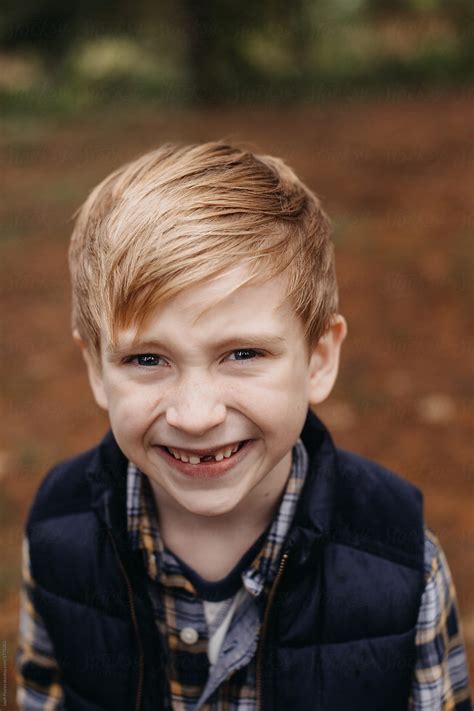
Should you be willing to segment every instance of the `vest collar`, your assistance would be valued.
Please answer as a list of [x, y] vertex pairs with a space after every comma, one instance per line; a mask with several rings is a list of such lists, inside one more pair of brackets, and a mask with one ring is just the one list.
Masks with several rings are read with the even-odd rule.
[[96, 450], [95, 455], [86, 473], [91, 491], [91, 504], [99, 519], [105, 527], [112, 530], [118, 543], [124, 545], [128, 538], [126, 508], [127, 484], [127, 459], [118, 446], [112, 431], [108, 431]]
[[287, 550], [292, 550], [291, 556], [294, 563], [306, 564], [310, 556], [315, 555], [320, 546], [329, 538], [332, 528], [334, 516], [335, 491], [337, 478], [337, 455], [335, 447], [329, 432], [312, 410], [308, 410], [307, 417], [301, 434], [301, 438], [308, 454], [308, 471], [305, 484], [300, 496], [292, 528], [286, 546]]

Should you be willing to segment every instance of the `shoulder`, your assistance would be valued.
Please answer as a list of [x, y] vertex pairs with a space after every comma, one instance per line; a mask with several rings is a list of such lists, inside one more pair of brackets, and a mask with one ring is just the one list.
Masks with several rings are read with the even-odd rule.
[[327, 531], [333, 542], [392, 559], [420, 570], [423, 568], [424, 546], [423, 507], [422, 494], [414, 485], [375, 461], [335, 446], [328, 430], [315, 414], [309, 410], [301, 438], [308, 455], [310, 475], [307, 480], [301, 509], [307, 512], [320, 530]]
[[34, 498], [29, 514], [27, 525], [29, 526], [39, 521], [77, 512], [90, 508], [91, 502], [99, 499], [107, 488], [121, 492], [122, 499], [126, 485], [126, 478], [127, 460], [119, 448], [111, 431], [109, 431], [97, 446], [59, 463], [48, 472], [42, 481]]
[[421, 505], [422, 501], [422, 495], [419, 489], [400, 475], [392, 471], [379, 463], [355, 453], [337, 447], [338, 472], [341, 485], [347, 487], [356, 486], [361, 493], [374, 497], [378, 504], [388, 500], [397, 502], [403, 499], [405, 501], [407, 497], [412, 498], [414, 503]]
[[336, 502], [354, 504], [354, 496], [360, 502], [384, 508], [388, 505], [392, 507], [409, 502], [418, 512], [422, 505], [422, 496], [420, 491], [412, 484], [399, 475], [380, 464], [363, 456], [335, 446], [329, 431], [315, 413], [309, 410], [301, 438], [309, 458], [310, 469], [317, 469], [319, 476], [334, 483], [335, 489], [332, 493], [336, 496]]
[[374, 461], [354, 453], [341, 449], [337, 449], [336, 506], [336, 517], [338, 533], [344, 538], [347, 533], [353, 541], [363, 542], [370, 539], [377, 541], [387, 549], [392, 549], [416, 558], [417, 566], [422, 564], [424, 553], [423, 500], [419, 489], [396, 473]]
[[84, 508], [90, 500], [90, 488], [87, 481], [87, 473], [91, 468], [98, 453], [98, 446], [67, 459], [55, 465], [44, 477], [34, 498], [28, 517], [28, 526], [45, 519]]
[[[116, 577], [114, 565], [115, 555], [110, 546], [108, 531], [109, 525], [104, 519], [104, 509], [112, 510], [112, 499], [117, 499], [121, 515], [113, 520], [116, 542], [126, 538], [126, 508], [124, 488], [113, 488], [111, 469], [117, 479], [123, 478], [122, 459], [126, 461], [110, 433], [99, 445], [76, 456], [61, 462], [48, 472], [41, 484], [31, 507], [26, 526], [31, 577], [35, 580], [35, 597], [37, 604], [48, 605], [47, 595], [52, 594], [74, 600], [93, 599], [95, 590], [99, 592], [102, 578], [112, 570]], [[118, 580], [113, 577], [119, 589], [121, 574], [118, 570]]]
[[408, 495], [413, 496], [417, 501], [422, 502], [422, 495], [419, 489], [400, 475], [387, 468], [378, 462], [341, 448], [336, 448], [340, 480], [349, 486], [355, 484], [364, 491], [383, 498], [395, 496], [397, 498]]

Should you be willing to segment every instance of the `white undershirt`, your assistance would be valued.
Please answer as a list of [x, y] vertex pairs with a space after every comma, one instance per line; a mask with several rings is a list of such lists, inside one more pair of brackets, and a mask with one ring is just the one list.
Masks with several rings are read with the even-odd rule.
[[204, 613], [209, 630], [213, 629], [215, 621], [224, 611], [228, 607], [227, 611], [219, 625], [209, 634], [208, 647], [208, 657], [211, 665], [215, 664], [219, 656], [220, 650], [233, 616], [235, 612], [245, 597], [249, 594], [243, 586], [234, 596], [229, 606], [229, 599], [217, 602], [212, 602], [203, 600]]

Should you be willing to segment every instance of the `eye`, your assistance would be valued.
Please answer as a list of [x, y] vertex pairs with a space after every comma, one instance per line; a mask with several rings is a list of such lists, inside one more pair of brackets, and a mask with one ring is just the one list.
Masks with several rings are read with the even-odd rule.
[[132, 363], [134, 362], [140, 366], [155, 367], [161, 365], [167, 365], [167, 363], [161, 356], [154, 354], [139, 354], [129, 358], [127, 361]]
[[240, 361], [254, 359], [264, 354], [254, 349], [238, 349], [233, 351], [229, 355], [229, 359], [231, 360]]

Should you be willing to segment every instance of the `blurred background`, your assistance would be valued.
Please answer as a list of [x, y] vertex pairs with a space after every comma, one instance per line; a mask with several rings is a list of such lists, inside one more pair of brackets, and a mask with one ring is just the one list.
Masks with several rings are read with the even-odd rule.
[[17, 627], [20, 548], [23, 522], [38, 484], [51, 464], [96, 443], [108, 426], [89, 394], [84, 368], [70, 337], [67, 250], [73, 214], [94, 185], [120, 164], [169, 140], [188, 142], [223, 138], [283, 157], [321, 198], [333, 220], [342, 310], [349, 324], [338, 383], [330, 399], [317, 411], [332, 431], [337, 444], [378, 460], [424, 489], [427, 523], [435, 530], [447, 554], [456, 584], [472, 677], [474, 670], [474, 551], [472, 413], [472, 292], [474, 149], [474, 5], [471, 0], [268, 0], [252, 4], [228, 0], [164, 0], [109, 3], [102, 0], [4, 0], [0, 13], [0, 226], [0, 289], [3, 322], [1, 386], [2, 427], [0, 449], [0, 628], [8, 675], [3, 707], [15, 708], [13, 666]]

